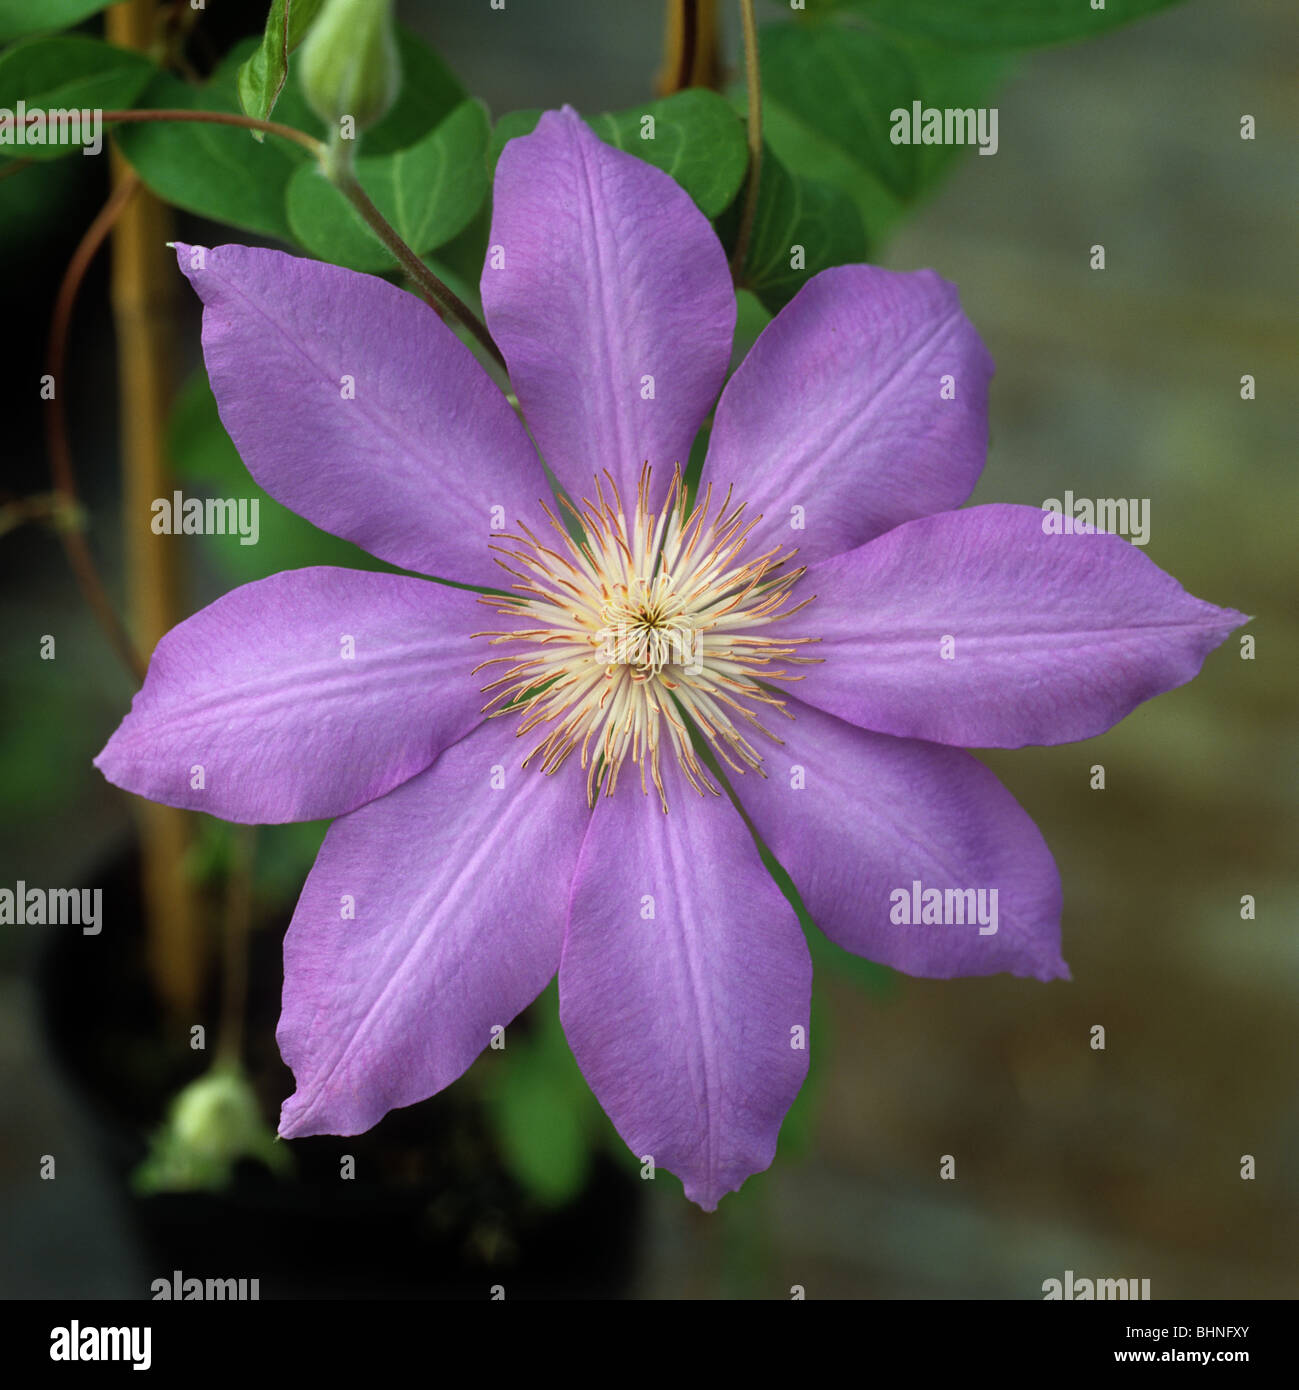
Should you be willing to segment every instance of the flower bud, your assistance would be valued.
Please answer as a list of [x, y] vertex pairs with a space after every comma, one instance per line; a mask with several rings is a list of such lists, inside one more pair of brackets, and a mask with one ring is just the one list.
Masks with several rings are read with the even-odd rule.
[[218, 1190], [230, 1183], [236, 1163], [247, 1158], [258, 1161], [280, 1173], [290, 1161], [284, 1146], [276, 1144], [250, 1084], [238, 1068], [217, 1064], [212, 1070], [186, 1086], [172, 1101], [167, 1120], [152, 1137], [149, 1155], [132, 1177], [138, 1192]]
[[375, 123], [389, 110], [397, 96], [401, 75], [390, 0], [327, 0], [304, 40], [297, 62], [303, 93], [312, 108], [337, 136], [344, 123], [350, 121], [353, 129], [343, 131], [344, 139]]

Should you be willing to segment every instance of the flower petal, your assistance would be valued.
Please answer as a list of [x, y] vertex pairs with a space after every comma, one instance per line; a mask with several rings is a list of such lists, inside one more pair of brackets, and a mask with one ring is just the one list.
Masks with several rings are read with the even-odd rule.
[[204, 811], [230, 821], [267, 824], [330, 817], [352, 810], [425, 769], [440, 750], [482, 722], [480, 682], [470, 674], [477, 655], [468, 635], [482, 626], [483, 610], [472, 594], [416, 578], [321, 567], [280, 573], [235, 589], [165, 634], [153, 654], [144, 686], [95, 764], [110, 782], [160, 803]]
[[729, 361], [736, 305], [724, 252], [708, 221], [670, 176], [598, 139], [571, 108], [544, 114], [534, 133], [508, 142], [497, 165], [491, 245], [480, 288], [489, 328], [505, 355], [523, 412], [545, 460], [574, 499], [591, 494], [593, 478], [609, 469], [630, 509], [643, 463], [661, 470], [687, 463], [691, 442], [722, 384]]
[[646, 797], [626, 782], [596, 806], [579, 861], [559, 976], [561, 1016], [573, 1053], [594, 1092], [632, 1152], [680, 1175], [687, 1196], [708, 1210], [774, 1158], [779, 1127], [806, 1074], [811, 962], [795, 914], [762, 864], [751, 835], [732, 807], [712, 796], [701, 800], [672, 762], [663, 769], [670, 809], [665, 816], [656, 795]]
[[298, 1086], [283, 1108], [278, 1132], [285, 1137], [362, 1133], [391, 1109], [421, 1101], [457, 1079], [492, 1039], [492, 1028], [506, 1025], [544, 989], [558, 965], [572, 874], [589, 816], [580, 776], [521, 770], [513, 720], [492, 720], [441, 754], [430, 770], [332, 825], [300, 899], [285, 940], [285, 984], [278, 1042]]
[[179, 263], [204, 302], [202, 347], [222, 420], [254, 479], [277, 500], [323, 529], [347, 539], [396, 566], [461, 582], [502, 587], [506, 584], [489, 548], [492, 532], [509, 530], [517, 517], [537, 518], [537, 500], [550, 494], [543, 470], [517, 416], [466, 347], [426, 304], [379, 278], [270, 250], [231, 245], [202, 250], [179, 245]]
[[994, 362], [960, 306], [957, 289], [931, 271], [900, 273], [862, 264], [826, 269], [809, 281], [763, 332], [728, 383], [718, 404], [703, 479], [723, 488], [733, 484], [750, 517], [763, 515], [745, 549], [757, 554], [779, 543], [798, 549], [801, 563], [810, 563], [856, 547], [902, 522], [959, 506], [969, 496], [984, 465], [987, 443], [987, 395]]
[[822, 660], [797, 688], [800, 699], [877, 732], [971, 747], [1061, 743], [1100, 735], [1145, 700], [1192, 680], [1206, 657], [1247, 617], [1194, 598], [1133, 545], [1111, 534], [1044, 534], [1041, 509], [991, 504], [909, 522], [854, 551], [811, 567], [797, 593], [818, 595], [797, 619], [801, 633], [822, 638], [805, 652]]
[[[1069, 975], [1060, 955], [1061, 882], [1053, 858], [1035, 824], [991, 771], [964, 750], [867, 732], [791, 699], [792, 722], [778, 725], [783, 746], [766, 752], [766, 777], [748, 774], [732, 779], [739, 799], [764, 842], [789, 873], [811, 916], [832, 940], [847, 950], [913, 975], [942, 978], [1003, 972], [1046, 980]], [[951, 898], [952, 925], [926, 924], [912, 909], [912, 888], [918, 882], [923, 890], [973, 889], [984, 896]]]

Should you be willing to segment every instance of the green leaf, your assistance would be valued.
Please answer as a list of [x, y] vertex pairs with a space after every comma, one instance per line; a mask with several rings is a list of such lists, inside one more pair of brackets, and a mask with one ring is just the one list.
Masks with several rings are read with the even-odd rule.
[[851, 9], [896, 32], [944, 44], [972, 48], [1006, 48], [1038, 46], [1089, 38], [1172, 6], [1180, 0], [1107, 0], [1104, 9], [1094, 9], [1087, 0], [843, 0], [843, 8]]
[[200, 483], [217, 489], [246, 485], [250, 480], [239, 455], [220, 420], [217, 406], [204, 369], [201, 365], [188, 378], [177, 393], [171, 411], [168, 429], [168, 455], [179, 478], [186, 482]]
[[[818, 1115], [825, 1083], [826, 1069], [812, 1065], [803, 1084], [782, 1121], [779, 1133], [779, 1155], [782, 1163], [808, 1155], [812, 1151], [817, 1132]], [[823, 1058], [831, 1054], [827, 1044], [832, 1026], [832, 1014], [820, 990], [814, 989], [809, 1012], [810, 1045], [819, 1051]]]
[[[258, 902], [273, 906], [291, 905], [299, 895], [329, 827], [329, 821], [287, 823], [257, 827], [253, 868], [253, 890]], [[236, 859], [235, 839], [245, 827], [207, 817], [200, 817], [196, 826], [195, 839], [186, 853], [185, 870], [191, 881], [206, 891], [223, 893]]]
[[980, 108], [1013, 63], [1005, 54], [955, 54], [931, 45], [911, 44], [866, 31], [827, 25], [809, 27], [774, 23], [761, 30], [762, 73], [769, 114], [766, 133], [779, 157], [802, 175], [831, 180], [855, 199], [869, 235], [877, 237], [902, 209], [926, 193], [949, 163], [972, 146], [894, 144], [891, 138], [893, 110], [910, 110], [914, 100], [932, 108]]
[[753, 292], [741, 286], [736, 286], [737, 320], [732, 349], [732, 370], [742, 362], [762, 332], [771, 321], [773, 316], [765, 307]]
[[[641, 158], [673, 177], [709, 218], [719, 215], [734, 199], [744, 179], [748, 158], [744, 127], [726, 99], [709, 90], [692, 88], [629, 110], [592, 116], [586, 123], [605, 142]], [[519, 110], [500, 117], [492, 134], [490, 162], [492, 169], [508, 139], [531, 133], [542, 113], [536, 110]], [[652, 126], [644, 122], [646, 117], [653, 117]], [[641, 133], [653, 130], [652, 139]]]
[[[12, 48], [0, 56], [0, 108], [13, 115], [20, 99], [28, 110], [55, 111], [119, 109], [132, 107], [156, 70], [145, 56], [81, 35], [31, 39]], [[8, 156], [44, 160], [81, 152], [81, 144], [28, 144], [32, 131], [21, 132], [12, 125], [4, 133], [3, 153]]]
[[563, 1078], [554, 1074], [547, 1060], [534, 1054], [516, 1053], [511, 1059], [494, 1100], [493, 1119], [503, 1159], [516, 1180], [547, 1205], [562, 1205], [580, 1192], [590, 1166], [590, 1149], [582, 1116], [583, 1105], [575, 1100]]
[[206, 495], [256, 499], [258, 503], [259, 538], [255, 545], [242, 545], [238, 536], [202, 536], [195, 539], [220, 572], [235, 583], [250, 582], [284, 570], [319, 565], [396, 572], [353, 544], [320, 530], [274, 500], [253, 481], [224, 428], [203, 367], [194, 372], [178, 394], [170, 415], [168, 439], [169, 455], [180, 483], [198, 486]]
[[[470, 224], [488, 192], [486, 156], [489, 132], [485, 108], [471, 99], [460, 104], [442, 123], [417, 143], [392, 155], [360, 158], [355, 171], [364, 190], [409, 247], [422, 256], [449, 241]], [[286, 205], [289, 226], [300, 243], [317, 257], [361, 271], [387, 271], [395, 268], [392, 256], [347, 200], [312, 164], [303, 164], [289, 182]]]
[[[284, 209], [285, 190], [292, 172], [309, 154], [279, 138], [256, 143], [246, 129], [193, 122], [157, 122], [122, 128], [118, 137], [122, 152], [147, 185], [165, 201], [212, 220], [286, 242], [292, 239]], [[149, 107], [238, 112], [232, 82], [224, 81], [221, 69], [205, 87], [195, 87], [162, 73], [146, 88], [143, 104]]]
[[901, 983], [900, 976], [889, 968], [852, 953], [838, 946], [817, 929], [808, 933], [809, 950], [812, 958], [814, 974], [833, 972], [847, 981], [881, 997], [888, 997], [897, 993]]
[[367, 157], [392, 153], [416, 143], [447, 118], [454, 109], [469, 98], [469, 92], [436, 52], [408, 31], [398, 29], [398, 47], [402, 70], [402, 84], [396, 103], [384, 118], [364, 134], [362, 147]]
[[[718, 94], [703, 88], [690, 88], [663, 99], [620, 112], [595, 116], [587, 123], [606, 142], [643, 159], [670, 175], [694, 200], [707, 217], [717, 216], [731, 203], [742, 184], [749, 159], [744, 128], [728, 102]], [[653, 129], [652, 139], [643, 132]]]
[[302, 40], [324, 0], [273, 0], [261, 44], [238, 69], [237, 92], [244, 113], [259, 119], [269, 119], [289, 74], [289, 56]]
[[465, 228], [438, 250], [435, 256], [426, 259], [435, 273], [466, 303], [481, 317], [480, 283], [486, 257], [491, 219], [491, 198], [485, 198], [474, 217]]
[[514, 1177], [541, 1202], [557, 1207], [579, 1194], [589, 1172], [593, 1143], [601, 1128], [599, 1109], [570, 1051], [559, 1020], [557, 992], [553, 984], [527, 1013], [531, 1031], [515, 1039], [513, 1035], [493, 1072], [486, 1097], [488, 1118], [492, 1121], [503, 1160]]
[[[747, 253], [736, 283], [753, 291], [767, 310], [775, 314], [811, 276], [831, 266], [864, 261], [868, 255], [868, 243], [860, 215], [850, 196], [835, 186], [791, 174], [769, 148], [765, 149], [760, 174], [757, 205]], [[740, 208], [737, 202], [717, 226], [724, 243], [732, 248], [737, 234]]]
[[[318, 854], [330, 825], [329, 821], [312, 821], [281, 824], [259, 827], [254, 864], [254, 890], [260, 896], [276, 903], [293, 904], [300, 894], [306, 877]], [[224, 822], [213, 822], [230, 829]]]
[[762, 81], [765, 98], [785, 105], [816, 130], [872, 172], [895, 194], [903, 197], [915, 182], [910, 148], [890, 143], [890, 110], [909, 106], [915, 94], [915, 78], [903, 54], [892, 44], [870, 33], [827, 27], [808, 29], [781, 24], [765, 26], [760, 35]]
[[6, 42], [31, 33], [64, 29], [107, 7], [111, 0], [0, 0], [0, 42]]
[[887, 230], [905, 213], [907, 204], [886, 189], [884, 185], [849, 153], [773, 99], [764, 103], [764, 137], [787, 168], [797, 169], [802, 176], [838, 187], [852, 198], [872, 242], [882, 238]]
[[[259, 144], [248, 130], [195, 123], [152, 123], [123, 130], [119, 137], [123, 152], [147, 184], [163, 199], [208, 218], [286, 242], [293, 240], [285, 208], [288, 182], [297, 168], [312, 157], [301, 147], [271, 136]], [[417, 142], [464, 99], [463, 89], [436, 54], [414, 37], [401, 32], [399, 42], [406, 79], [394, 110], [365, 135], [363, 148], [368, 156], [390, 153]], [[231, 52], [203, 87], [194, 87], [161, 73], [144, 93], [143, 105], [238, 112], [237, 74], [256, 46], [256, 40], [247, 40]], [[292, 69], [276, 106], [276, 119], [321, 139], [324, 127], [307, 108]]]

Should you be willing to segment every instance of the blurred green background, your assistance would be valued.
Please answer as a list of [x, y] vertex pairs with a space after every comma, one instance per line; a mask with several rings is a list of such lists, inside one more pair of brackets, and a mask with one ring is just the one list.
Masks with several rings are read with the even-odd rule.
[[[819, 962], [812, 1073], [772, 1167], [710, 1217], [689, 1206], [673, 1179], [637, 1186], [629, 1157], [606, 1160], [630, 1172], [598, 1219], [632, 1231], [622, 1292], [644, 1297], [807, 1296], [1040, 1298], [1042, 1280], [1064, 1274], [1150, 1278], [1154, 1298], [1293, 1297], [1298, 1293], [1299, 1115], [1295, 1082], [1297, 621], [1295, 359], [1299, 229], [1294, 62], [1299, 11], [1264, 0], [1221, 6], [1198, 0], [1084, 44], [1024, 54], [998, 92], [999, 153], [962, 159], [936, 196], [895, 228], [876, 258], [894, 269], [933, 267], [954, 283], [996, 360], [988, 467], [973, 500], [1039, 504], [1049, 496], [1150, 498], [1149, 556], [1199, 596], [1255, 615], [1256, 660], [1240, 661], [1236, 638], [1210, 656], [1202, 676], [1089, 743], [984, 755], [1046, 834], [1065, 881], [1064, 949], [1075, 979], [1047, 986], [1005, 978], [933, 983], [859, 968], [829, 950]], [[0, 883], [89, 884], [131, 841], [130, 806], [89, 764], [129, 703], [130, 687], [81, 605], [54, 538], [27, 526], [0, 544], [4, 719], [0, 747]], [[0, 1294], [143, 1296], [155, 1272], [78, 1090], [51, 1058], [40, 933], [1, 928], [0, 945]], [[664, 28], [660, 6], [553, 0], [544, 6], [404, 5], [400, 11], [493, 113], [569, 102], [586, 112], [623, 108], [651, 96]], [[8, 394], [5, 491], [18, 496], [46, 487], [34, 380], [61, 267], [105, 194], [103, 161], [70, 159], [0, 184]], [[526, 1209], [561, 1210], [582, 1188], [591, 1152], [618, 1150], [555, 1040], [552, 992], [508, 1073], [489, 1054], [464, 1083]], [[113, 584], [119, 573], [112, 338], [102, 263], [93, 270], [75, 321], [70, 364], [73, 445], [97, 551]], [[495, 1189], [480, 1211], [471, 1191], [454, 1222], [469, 1289], [509, 1275], [512, 1260], [560, 1261], [563, 1230], [509, 1222]], [[292, 834], [259, 843], [259, 882], [268, 903], [293, 901], [304, 853]], [[242, 579], [207, 551], [193, 555], [191, 610]], [[254, 958], [263, 994], [278, 992], [273, 937]], [[195, 871], [218, 872], [229, 845], [214, 830]], [[198, 364], [197, 305], [186, 302], [185, 354]], [[190, 461], [196, 485], [229, 465], [219, 455]], [[739, 24], [727, 9], [726, 58], [739, 72]], [[273, 1038], [254, 1014], [250, 1052], [273, 1055]], [[38, 1179], [43, 1153], [60, 1155], [56, 1185]], [[433, 1101], [427, 1123], [455, 1129], [454, 1112]], [[35, 658], [45, 632], [58, 634], [58, 661]], [[752, 336], [764, 318], [750, 303], [740, 332]], [[1258, 919], [1241, 921], [1241, 895], [1255, 895]], [[1092, 244], [1106, 246], [1106, 270], [1088, 268]], [[957, 1180], [939, 1180], [940, 1158], [955, 1156]], [[1257, 139], [1240, 140], [1241, 115], [1256, 117]], [[1255, 1155], [1257, 1178], [1241, 1181], [1243, 1154]], [[1088, 786], [1095, 763], [1106, 767], [1105, 791]], [[1256, 378], [1257, 399], [1239, 397], [1244, 373]], [[1106, 1027], [1106, 1050], [1088, 1046], [1095, 1024]]]

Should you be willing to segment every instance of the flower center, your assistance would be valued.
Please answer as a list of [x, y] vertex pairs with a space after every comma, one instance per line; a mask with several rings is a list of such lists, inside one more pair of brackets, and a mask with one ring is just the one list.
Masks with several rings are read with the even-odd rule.
[[752, 731], [779, 742], [757, 716], [762, 707], [791, 718], [782, 699], [758, 681], [797, 679], [784, 666], [809, 662], [796, 651], [811, 638], [761, 636], [755, 631], [806, 606], [784, 607], [803, 570], [788, 568], [793, 554], [778, 547], [745, 562], [739, 555], [758, 518], [745, 522], [743, 505], [732, 507], [730, 491], [714, 511], [711, 486], [697, 506], [689, 509], [678, 469], [659, 514], [649, 511], [650, 469], [642, 470], [634, 514], [628, 518], [613, 478], [596, 479], [594, 502], [585, 499], [579, 509], [564, 503], [581, 534], [571, 535], [543, 503], [554, 534], [541, 539], [520, 523], [521, 535], [501, 537], [497, 561], [516, 579], [509, 594], [485, 595], [479, 600], [522, 624], [510, 630], [474, 634], [511, 647], [511, 655], [490, 658], [474, 670], [503, 663], [508, 669], [483, 689], [492, 694], [484, 713], [520, 716], [519, 736], [541, 729], [545, 734], [525, 759], [550, 775], [578, 749], [591, 805], [601, 790], [612, 796], [624, 762], [638, 766], [642, 790], [652, 781], [667, 811], [659, 757], [666, 746], [697, 791], [720, 792], [695, 749], [692, 730], [735, 772], [761, 768], [762, 757], [745, 735]]
[[614, 595], [601, 608], [601, 617], [604, 627], [596, 634], [602, 659], [608, 664], [633, 667], [642, 674], [656, 676], [671, 663], [684, 665], [690, 662], [697, 646], [695, 626], [669, 574], [661, 573], [649, 581], [635, 575], [628, 584], [616, 584]]

